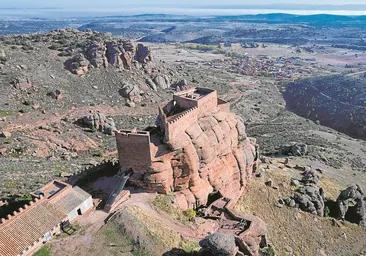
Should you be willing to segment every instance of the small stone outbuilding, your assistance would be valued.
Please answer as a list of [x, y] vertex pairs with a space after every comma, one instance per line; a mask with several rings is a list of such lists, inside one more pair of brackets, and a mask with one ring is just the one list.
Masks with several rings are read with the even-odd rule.
[[32, 193], [33, 201], [25, 205], [7, 216], [1, 219], [0, 228], [0, 256], [17, 256], [22, 255], [26, 256], [31, 255], [37, 251], [42, 245], [53, 237], [61, 232], [63, 222], [73, 222], [77, 217], [85, 214], [93, 209], [93, 204], [91, 195], [78, 187], [73, 187], [66, 183], [56, 180], [54, 180], [43, 187]]

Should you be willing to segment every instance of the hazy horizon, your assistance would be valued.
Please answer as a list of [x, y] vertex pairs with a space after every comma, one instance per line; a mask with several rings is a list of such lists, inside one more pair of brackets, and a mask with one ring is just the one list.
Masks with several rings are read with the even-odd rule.
[[140, 6], [149, 7], [172, 8], [200, 8], [221, 7], [226, 8], [238, 6], [255, 6], [270, 7], [273, 5], [281, 5], [282, 7], [288, 5], [292, 6], [309, 5], [320, 6], [325, 5], [329, 7], [343, 5], [366, 5], [365, 0], [331, 0], [333, 1], [325, 0], [257, 0], [254, 5], [253, 2], [238, 0], [227, 0], [223, 5], [223, 1], [207, 0], [202, 0], [198, 2], [194, 0], [187, 0], [182, 4], [171, 3], [171, 0], [156, 0], [152, 3], [148, 0], [121, 1], [117, 0], [106, 0], [102, 1], [96, 0], [80, 0], [76, 1], [72, 0], [64, 0], [50, 3], [50, 0], [1, 0], [0, 4], [0, 8], [67, 8], [71, 9], [78, 8], [92, 8], [135, 7]]
[[[243, 1], [229, 0], [223, 5], [221, 1], [200, 1], [199, 4], [193, 4], [192, 0], [186, 1], [185, 4], [170, 4], [165, 0], [158, 0], [153, 3], [142, 4], [148, 0], [138, 0], [128, 5], [124, 1], [123, 5], [115, 0], [105, 0], [103, 7], [97, 7], [102, 2], [94, 0], [79, 0], [76, 4], [71, 4], [71, 0], [65, 0], [60, 3], [52, 3], [56, 6], [50, 6], [49, 1], [41, 0], [34, 1], [22, 0], [3, 0], [0, 4], [0, 19], [19, 18], [71, 18], [90, 17], [113, 16], [126, 16], [144, 14], [161, 14], [184, 15], [197, 16], [234, 15], [282, 13], [302, 15], [323, 14], [343, 15], [354, 16], [366, 15], [366, 4], [358, 0], [349, 1], [335, 0], [331, 4], [327, 4], [328, 1], [320, 0], [301, 1], [283, 0], [278, 4], [279, 0], [259, 0], [254, 4], [242, 4]], [[89, 4], [82, 5], [87, 1]]]

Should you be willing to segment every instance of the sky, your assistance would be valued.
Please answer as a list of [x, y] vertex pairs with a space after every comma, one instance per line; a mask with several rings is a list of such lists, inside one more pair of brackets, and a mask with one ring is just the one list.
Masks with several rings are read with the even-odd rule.
[[[174, 2], [171, 0], [132, 0], [128, 1], [124, 0], [0, 0], [0, 8], [47, 8], [51, 7], [62, 8], [81, 8], [86, 7], [90, 8], [99, 7], [111, 8], [115, 7], [132, 6], [140, 5], [158, 7], [165, 6], [175, 6]], [[183, 6], [208, 6], [225, 4], [226, 5], [240, 5], [261, 4], [265, 5], [270, 4], [282, 3], [289, 4], [325, 4], [330, 5], [353, 4], [366, 4], [366, 0], [259, 0], [253, 1], [249, 0], [224, 0], [226, 1], [218, 0], [187, 0], [176, 2]]]

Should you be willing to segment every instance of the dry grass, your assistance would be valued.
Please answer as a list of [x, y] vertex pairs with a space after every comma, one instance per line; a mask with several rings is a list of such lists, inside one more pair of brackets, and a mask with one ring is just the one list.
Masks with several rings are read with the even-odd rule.
[[324, 177], [319, 181], [318, 185], [324, 189], [325, 196], [327, 199], [334, 200], [334, 202], [337, 198], [341, 190], [342, 190], [345, 188], [334, 182], [329, 178], [328, 177]]
[[119, 226], [114, 223], [109, 223], [101, 229], [97, 234], [94, 240], [93, 245], [90, 251], [90, 255], [95, 255], [95, 256], [99, 255], [108, 256], [132, 256], [130, 255], [139, 256], [148, 256], [152, 255], [138, 247], [130, 236], [126, 233], [119, 231]]
[[188, 252], [192, 251], [199, 248], [198, 244], [192, 241], [188, 240], [184, 238], [177, 232], [165, 225], [163, 222], [152, 217], [146, 212], [142, 209], [136, 206], [128, 206], [128, 211], [136, 217], [144, 226], [149, 233], [154, 239], [157, 244], [163, 245], [168, 250], [175, 248], [180, 248]]
[[159, 212], [163, 212], [167, 213], [170, 217], [186, 225], [191, 225], [190, 219], [195, 217], [196, 216], [196, 212], [195, 211], [191, 209], [186, 211], [183, 211], [177, 208], [172, 204], [172, 200], [170, 195], [158, 195], [155, 197], [149, 202], [152, 207]]
[[[297, 209], [287, 207], [279, 208], [274, 205], [279, 199], [292, 194], [295, 188], [290, 186], [290, 180], [294, 170], [280, 169], [275, 165], [271, 165], [269, 170], [264, 171], [264, 178], [250, 181], [248, 188], [248, 192], [238, 203], [235, 208], [236, 211], [243, 212], [252, 213], [262, 218], [267, 224], [269, 231], [269, 238], [274, 247], [279, 255], [290, 255], [289, 250], [295, 255], [321, 255], [324, 251], [328, 255], [358, 255], [363, 250], [365, 243], [366, 235], [363, 229], [354, 224], [348, 223], [339, 227], [333, 225], [331, 218], [321, 218], [301, 211]], [[320, 184], [326, 191], [327, 195], [331, 198], [335, 198], [338, 192], [340, 187], [328, 178], [323, 178]], [[273, 180], [274, 184], [278, 186], [278, 190], [266, 186], [264, 183], [269, 178]], [[344, 238], [344, 232], [348, 238]]]

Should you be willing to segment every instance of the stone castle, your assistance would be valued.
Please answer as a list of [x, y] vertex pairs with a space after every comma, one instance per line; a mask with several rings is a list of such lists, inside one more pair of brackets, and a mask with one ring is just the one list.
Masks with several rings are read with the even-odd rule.
[[225, 198], [236, 200], [241, 196], [248, 180], [257, 169], [258, 165], [258, 152], [255, 140], [247, 137], [244, 124], [241, 118], [230, 112], [230, 104], [218, 98], [215, 90], [196, 87], [174, 94], [172, 101], [159, 107], [159, 114], [154, 127], [141, 131], [136, 129], [130, 130], [121, 130], [116, 132], [117, 145], [121, 170], [131, 173], [130, 182], [149, 191], [155, 191], [161, 193], [174, 193], [178, 206], [183, 209], [194, 208], [207, 204], [209, 196], [219, 192]]

